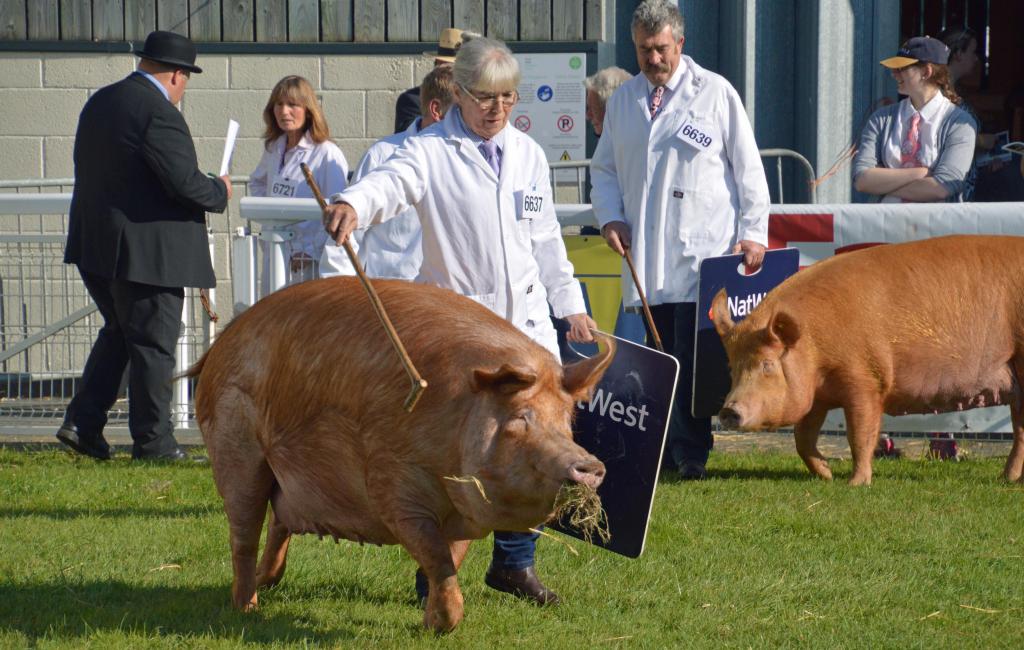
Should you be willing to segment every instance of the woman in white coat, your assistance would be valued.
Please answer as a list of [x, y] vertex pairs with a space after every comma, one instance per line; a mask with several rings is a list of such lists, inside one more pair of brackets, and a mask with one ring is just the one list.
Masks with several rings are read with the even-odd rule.
[[[406, 140], [389, 160], [340, 194], [339, 201], [324, 210], [326, 231], [340, 244], [357, 228], [388, 220], [413, 205], [421, 220], [423, 260], [417, 281], [444, 287], [477, 301], [506, 319], [558, 358], [556, 334], [549, 317], [549, 304], [555, 316], [568, 320], [570, 341], [590, 341], [595, 322], [586, 314], [581, 288], [573, 273], [553, 208], [548, 165], [540, 145], [508, 124], [521, 78], [518, 64], [504, 43], [479, 37], [462, 45], [454, 62], [455, 104], [442, 121]], [[484, 582], [491, 587], [545, 605], [557, 602], [557, 596], [541, 583], [533, 570], [536, 535], [495, 531], [494, 555]], [[426, 584], [417, 584], [422, 597]]]
[[[283, 78], [275, 86], [263, 111], [265, 150], [256, 168], [250, 176], [249, 195], [259, 197], [314, 198], [300, 167], [301, 162], [307, 164], [324, 195], [329, 196], [342, 191], [346, 186], [348, 165], [343, 153], [331, 140], [329, 129], [313, 88], [304, 77], [292, 75]], [[318, 277], [317, 266], [327, 237], [317, 220], [298, 222], [290, 228], [294, 237], [289, 243], [289, 284]], [[266, 255], [264, 257], [262, 293], [268, 291]]]

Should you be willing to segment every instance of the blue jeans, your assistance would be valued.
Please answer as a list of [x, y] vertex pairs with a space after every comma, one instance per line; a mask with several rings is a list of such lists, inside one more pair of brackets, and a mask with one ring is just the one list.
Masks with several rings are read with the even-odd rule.
[[[678, 468], [686, 464], [706, 465], [713, 444], [710, 418], [694, 418], [691, 411], [694, 367], [694, 345], [696, 326], [696, 303], [669, 303], [651, 306], [652, 317], [666, 351], [679, 361], [680, 372], [670, 420], [665, 453]], [[652, 337], [648, 335], [648, 347], [654, 347]]]
[[[503, 531], [494, 531], [494, 544], [492, 554], [492, 567], [500, 568], [508, 570], [520, 570], [533, 566], [537, 539], [540, 534]], [[420, 598], [425, 598], [428, 593], [428, 580], [421, 570], [416, 572], [416, 592]]]

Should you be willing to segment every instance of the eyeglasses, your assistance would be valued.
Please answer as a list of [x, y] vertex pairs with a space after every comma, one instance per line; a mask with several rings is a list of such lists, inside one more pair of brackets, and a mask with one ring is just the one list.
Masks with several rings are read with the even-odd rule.
[[509, 91], [498, 94], [485, 94], [477, 95], [459, 83], [458, 87], [469, 97], [475, 102], [479, 109], [486, 112], [492, 110], [496, 104], [500, 103], [501, 107], [504, 108], [512, 106], [518, 102], [519, 94], [517, 90]]

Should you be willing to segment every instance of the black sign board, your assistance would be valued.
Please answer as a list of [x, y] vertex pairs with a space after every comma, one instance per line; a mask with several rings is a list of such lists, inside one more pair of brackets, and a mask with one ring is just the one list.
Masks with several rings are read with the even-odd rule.
[[[671, 356], [617, 337], [617, 353], [590, 401], [578, 403], [574, 431], [576, 441], [605, 464], [607, 474], [598, 492], [606, 513], [611, 536], [607, 544], [595, 537], [590, 543], [631, 558], [639, 557], [643, 551], [679, 369], [678, 362]], [[582, 539], [581, 535], [563, 522], [549, 525], [554, 529]]]

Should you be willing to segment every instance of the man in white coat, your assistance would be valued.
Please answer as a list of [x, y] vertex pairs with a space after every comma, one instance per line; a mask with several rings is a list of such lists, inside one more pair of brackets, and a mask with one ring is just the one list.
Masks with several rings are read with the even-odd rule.
[[[372, 278], [414, 280], [418, 274], [422, 259], [420, 221], [415, 209], [410, 207], [398, 217], [353, 233], [352, 242], [367, 275]], [[419, 91], [421, 114], [406, 130], [383, 138], [372, 145], [363, 156], [353, 173], [352, 182], [356, 182], [387, 160], [407, 139], [442, 119], [452, 104], [454, 83], [451, 64], [443, 64], [436, 67], [424, 78]], [[328, 239], [320, 263], [320, 276], [355, 275], [354, 269], [344, 249]]]
[[[444, 287], [471, 298], [507, 320], [558, 358], [557, 337], [548, 312], [569, 322], [569, 341], [590, 341], [595, 322], [586, 314], [582, 291], [569, 262], [553, 207], [548, 163], [539, 144], [507, 123], [518, 97], [519, 66], [505, 44], [483, 37], [462, 44], [454, 62], [455, 104], [442, 121], [410, 138], [383, 164], [348, 188], [324, 212], [325, 229], [340, 245], [357, 228], [389, 220], [413, 205], [422, 225], [422, 263], [416, 281]], [[496, 531], [493, 559], [484, 581], [491, 587], [543, 605], [558, 603], [558, 597], [541, 583], [534, 570], [535, 534]]]
[[[704, 479], [706, 462], [713, 443], [709, 419], [690, 416], [698, 268], [702, 258], [743, 252], [745, 264], [755, 269], [761, 266], [765, 249], [770, 200], [764, 172], [752, 129], [736, 90], [722, 77], [702, 68], [683, 53], [683, 18], [675, 4], [664, 0], [645, 0], [633, 13], [632, 33], [641, 73], [621, 86], [607, 102], [602, 134], [591, 164], [592, 204], [608, 245], [622, 256], [629, 247], [665, 348], [680, 361], [680, 379], [668, 436], [668, 449], [682, 479]], [[623, 291], [627, 307], [641, 304], [628, 272], [623, 272]]]

